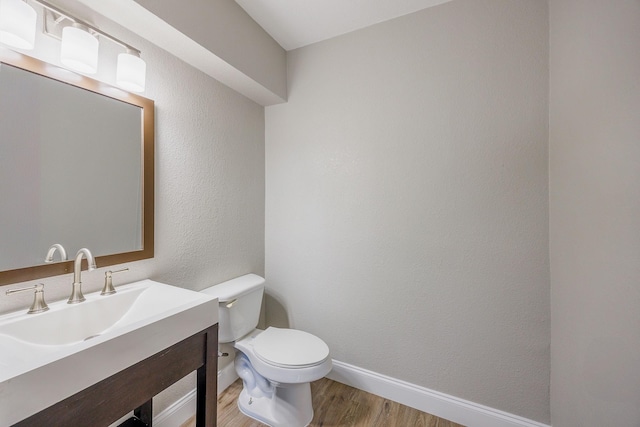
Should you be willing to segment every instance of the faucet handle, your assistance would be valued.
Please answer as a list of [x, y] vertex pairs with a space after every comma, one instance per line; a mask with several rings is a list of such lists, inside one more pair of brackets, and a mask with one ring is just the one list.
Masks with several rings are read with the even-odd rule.
[[28, 311], [28, 314], [33, 314], [43, 312], [49, 310], [49, 308], [44, 299], [44, 283], [40, 283], [33, 286], [23, 288], [7, 290], [5, 295], [9, 295], [15, 293], [23, 292], [31, 290], [35, 290], [34, 295], [34, 299], [30, 308]]
[[119, 269], [121, 270], [112, 271], [110, 270], [105, 272], [105, 279], [104, 286], [102, 290], [100, 295], [109, 295], [115, 293], [116, 293], [116, 289], [113, 287], [112, 280], [112, 274], [127, 271], [129, 270], [129, 268]]

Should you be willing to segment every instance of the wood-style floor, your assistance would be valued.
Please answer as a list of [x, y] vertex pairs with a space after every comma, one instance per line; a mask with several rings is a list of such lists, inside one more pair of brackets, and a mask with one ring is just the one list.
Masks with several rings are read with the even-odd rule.
[[[463, 427], [463, 426], [405, 406], [328, 379], [324, 378], [311, 383], [314, 412], [314, 417], [310, 427], [333, 427], [344, 426], [377, 427]], [[263, 427], [263, 424], [245, 416], [239, 410], [237, 406], [237, 399], [242, 388], [242, 380], [238, 380], [218, 397], [218, 427]], [[181, 427], [195, 427], [195, 418], [184, 423]]]

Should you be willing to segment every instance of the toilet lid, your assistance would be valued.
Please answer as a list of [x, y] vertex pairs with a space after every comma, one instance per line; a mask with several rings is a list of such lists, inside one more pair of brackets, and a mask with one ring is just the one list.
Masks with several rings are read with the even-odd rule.
[[295, 367], [301, 368], [316, 365], [326, 360], [329, 355], [329, 348], [321, 339], [309, 333], [297, 330], [269, 327], [255, 338], [253, 342], [254, 353], [262, 360], [267, 363], [278, 366]]

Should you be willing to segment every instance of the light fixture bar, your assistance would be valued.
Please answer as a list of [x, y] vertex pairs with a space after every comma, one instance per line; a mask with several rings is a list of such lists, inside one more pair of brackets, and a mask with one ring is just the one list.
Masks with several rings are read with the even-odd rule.
[[132, 51], [140, 55], [141, 51], [124, 42], [85, 22], [79, 19], [44, 0], [30, 0], [53, 12], [73, 22], [81, 25], [86, 27], [92, 31], [100, 36], [105, 38], [121, 46], [130, 51]]

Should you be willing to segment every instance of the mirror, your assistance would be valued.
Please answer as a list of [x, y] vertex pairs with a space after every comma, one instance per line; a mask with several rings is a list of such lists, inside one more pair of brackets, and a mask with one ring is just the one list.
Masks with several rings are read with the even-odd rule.
[[[100, 267], [153, 257], [154, 106], [153, 101], [67, 71], [24, 55], [0, 48], [0, 285], [73, 272], [73, 259], [79, 248], [90, 248]], [[49, 247], [55, 244], [62, 245], [71, 261], [60, 262], [60, 254], [56, 253], [53, 264], [44, 262]]]

